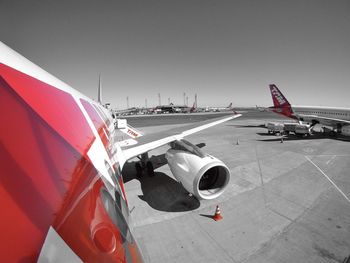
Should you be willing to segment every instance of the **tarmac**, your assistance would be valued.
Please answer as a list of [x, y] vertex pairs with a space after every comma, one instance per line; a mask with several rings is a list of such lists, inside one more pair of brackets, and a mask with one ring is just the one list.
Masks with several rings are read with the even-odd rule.
[[[243, 113], [242, 117], [208, 129], [185, 138], [194, 144], [205, 143], [206, 145], [202, 150], [222, 160], [231, 171], [231, 180], [225, 192], [218, 199], [198, 201], [195, 197], [189, 195], [173, 177], [163, 155], [168, 148], [166, 145], [148, 153], [157, 169], [154, 177], [144, 176], [137, 179], [132, 160], [123, 172], [131, 217], [132, 230], [146, 262], [158, 263], [171, 262], [240, 262], [245, 263], [280, 262], [343, 262], [350, 254], [350, 141], [332, 138], [322, 135], [314, 135], [308, 138], [287, 137], [281, 142], [281, 136], [269, 135], [263, 125], [269, 121], [285, 121], [287, 120], [272, 113], [255, 111]], [[128, 118], [129, 123], [148, 134], [156, 131], [175, 128], [201, 119], [200, 114], [191, 115], [138, 117]], [[217, 204], [219, 205], [223, 219], [217, 222], [212, 219]]]

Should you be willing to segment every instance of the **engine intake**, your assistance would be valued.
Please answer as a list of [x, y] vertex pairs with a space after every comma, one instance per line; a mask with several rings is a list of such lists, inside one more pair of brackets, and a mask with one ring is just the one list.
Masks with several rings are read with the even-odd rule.
[[222, 194], [229, 183], [230, 177], [230, 173], [228, 168], [223, 162], [212, 156], [203, 153], [200, 148], [184, 140], [181, 140], [170, 143], [171, 148], [166, 153], [166, 158], [171, 171], [176, 179], [180, 182], [187, 191], [195, 195], [199, 199], [212, 199], [216, 198]]

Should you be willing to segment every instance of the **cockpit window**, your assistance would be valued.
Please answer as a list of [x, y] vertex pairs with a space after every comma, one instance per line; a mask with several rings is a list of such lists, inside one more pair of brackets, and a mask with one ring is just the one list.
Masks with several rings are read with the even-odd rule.
[[170, 147], [175, 150], [179, 150], [191, 153], [192, 154], [196, 155], [202, 158], [204, 158], [206, 155], [202, 152], [200, 148], [187, 141], [182, 139], [183, 140], [180, 140], [174, 141], [170, 143]]

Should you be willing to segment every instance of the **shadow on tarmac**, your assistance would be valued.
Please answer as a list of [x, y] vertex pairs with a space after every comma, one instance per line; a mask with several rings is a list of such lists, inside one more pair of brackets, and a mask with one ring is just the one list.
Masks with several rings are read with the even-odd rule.
[[215, 217], [213, 215], [203, 214], [199, 214], [200, 216], [205, 217], [212, 219]]
[[[189, 194], [178, 181], [175, 180], [164, 173], [155, 171], [154, 176], [149, 177], [145, 172], [138, 178], [135, 167], [136, 162], [127, 162], [124, 166], [122, 171], [123, 177], [125, 183], [135, 179], [139, 181], [143, 195], [139, 195], [139, 198], [144, 201], [155, 210], [167, 212], [183, 212], [195, 210], [200, 206], [200, 202], [196, 197]], [[167, 162], [164, 154], [157, 156], [152, 156], [149, 160], [153, 162], [154, 170], [166, 164]]]
[[256, 125], [235, 125], [229, 124], [231, 125], [225, 125], [228, 126], [239, 128], [266, 128], [264, 124]]

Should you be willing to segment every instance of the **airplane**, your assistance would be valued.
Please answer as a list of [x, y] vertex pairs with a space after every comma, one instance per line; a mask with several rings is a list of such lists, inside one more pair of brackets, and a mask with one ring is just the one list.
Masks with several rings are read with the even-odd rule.
[[233, 110], [232, 106], [232, 102], [226, 107], [207, 107], [206, 110], [207, 111], [221, 112], [226, 111], [231, 111]]
[[181, 110], [182, 113], [196, 113], [198, 110], [196, 103], [197, 102], [193, 102], [193, 105], [190, 107], [184, 106]]
[[266, 112], [270, 110], [266, 108], [261, 106], [256, 105], [256, 107], [255, 107], [257, 111], [264, 112]]
[[[183, 139], [186, 136], [241, 116], [236, 114], [205, 122], [200, 125], [155, 138], [142, 136], [136, 145], [122, 148], [114, 136], [117, 131], [109, 111], [100, 104], [82, 94], [0, 42], [0, 168], [1, 172], [0, 179], [1, 214], [0, 256], [2, 262], [143, 262], [142, 256], [129, 224], [130, 214], [121, 171], [128, 160], [141, 156], [142, 161], [137, 167], [152, 169], [152, 163], [146, 158], [148, 151], [169, 143], [170, 148], [166, 153], [168, 163], [173, 174], [182, 184], [185, 189], [199, 199], [212, 199], [221, 195], [227, 186], [230, 179], [229, 168], [221, 161], [204, 153], [197, 147]], [[185, 165], [180, 161], [184, 159], [188, 160]]]
[[305, 122], [310, 123], [312, 127], [318, 124], [333, 127], [333, 134], [341, 134], [345, 136], [350, 136], [350, 108], [331, 107], [309, 106], [295, 106], [290, 104], [286, 98], [274, 83], [269, 86], [274, 106], [268, 108], [276, 113], [281, 114], [285, 116], [296, 120], [300, 122]]
[[195, 101], [192, 106], [189, 110], [190, 113], [194, 113], [197, 112], [197, 106]]
[[183, 112], [188, 113], [196, 113], [198, 110], [196, 103], [197, 102], [193, 102], [193, 105], [190, 107], [185, 107], [185, 110], [184, 108]]

